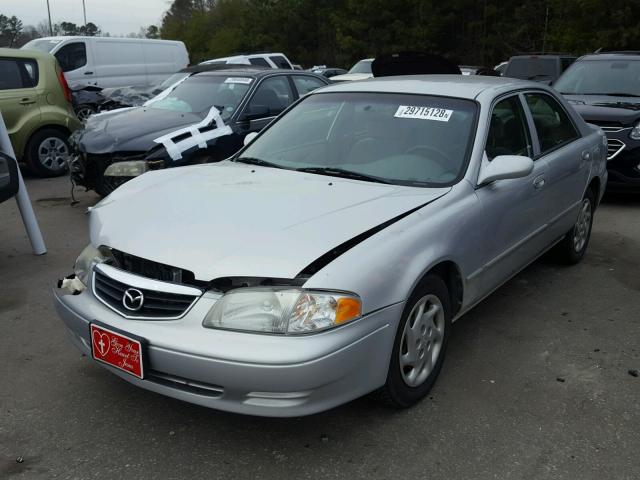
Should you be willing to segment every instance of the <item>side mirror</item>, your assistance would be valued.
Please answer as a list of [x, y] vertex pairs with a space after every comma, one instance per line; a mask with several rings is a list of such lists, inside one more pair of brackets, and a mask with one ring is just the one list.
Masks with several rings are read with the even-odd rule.
[[18, 179], [18, 171], [17, 162], [12, 158], [0, 152], [0, 203], [16, 195], [18, 191], [19, 180]]
[[478, 180], [478, 185], [484, 185], [502, 179], [512, 179], [523, 178], [530, 174], [534, 167], [533, 160], [527, 156], [505, 155], [495, 157], [491, 162], [484, 164], [481, 168]]
[[268, 106], [264, 105], [249, 105], [245, 111], [243, 118], [245, 120], [253, 120], [263, 118], [270, 116], [270, 110]]
[[258, 134], [258, 132], [249, 132], [245, 137], [243, 143], [244, 146], [246, 146], [252, 142]]

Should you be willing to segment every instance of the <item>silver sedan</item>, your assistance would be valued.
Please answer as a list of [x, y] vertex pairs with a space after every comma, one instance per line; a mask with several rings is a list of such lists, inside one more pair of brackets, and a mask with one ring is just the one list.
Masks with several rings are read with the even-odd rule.
[[408, 408], [426, 395], [441, 371], [452, 322], [549, 249], [564, 263], [578, 263], [587, 249], [594, 213], [606, 186], [606, 140], [601, 130], [585, 123], [557, 93], [538, 83], [489, 77], [419, 76], [390, 78], [331, 86], [304, 96], [232, 158], [219, 163], [145, 173], [117, 190], [90, 211], [91, 243], [77, 259], [74, 273], [62, 281], [55, 293], [56, 308], [77, 347], [107, 369], [135, 385], [182, 400], [223, 410], [266, 416], [299, 416], [325, 410], [378, 389], [387, 404]]

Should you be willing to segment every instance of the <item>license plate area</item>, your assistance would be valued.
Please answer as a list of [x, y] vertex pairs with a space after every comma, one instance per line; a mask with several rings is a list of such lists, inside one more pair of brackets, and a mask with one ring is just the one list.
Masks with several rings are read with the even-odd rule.
[[97, 322], [90, 323], [91, 348], [92, 356], [94, 360], [104, 363], [141, 379], [144, 379], [146, 355], [144, 351], [146, 343], [144, 339], [128, 333], [101, 324]]

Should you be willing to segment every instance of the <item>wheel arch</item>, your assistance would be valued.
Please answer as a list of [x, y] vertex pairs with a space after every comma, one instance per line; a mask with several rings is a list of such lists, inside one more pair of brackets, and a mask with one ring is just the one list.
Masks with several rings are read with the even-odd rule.
[[452, 309], [452, 316], [455, 317], [462, 307], [464, 295], [464, 284], [461, 270], [457, 263], [451, 260], [442, 260], [427, 269], [415, 284], [414, 289], [430, 274], [436, 275], [442, 279], [445, 283], [449, 293]]
[[599, 205], [601, 197], [601, 192], [602, 184], [601, 180], [599, 176], [594, 176], [591, 180], [587, 187], [587, 190], [590, 190], [593, 194], [596, 203], [594, 207], [595, 209]]

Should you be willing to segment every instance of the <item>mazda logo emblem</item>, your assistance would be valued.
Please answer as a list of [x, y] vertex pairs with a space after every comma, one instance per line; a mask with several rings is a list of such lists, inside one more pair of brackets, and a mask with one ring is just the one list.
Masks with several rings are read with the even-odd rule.
[[144, 303], [144, 297], [143, 293], [139, 290], [134, 288], [129, 288], [123, 293], [122, 303], [125, 308], [130, 311], [139, 311], [142, 307]]

